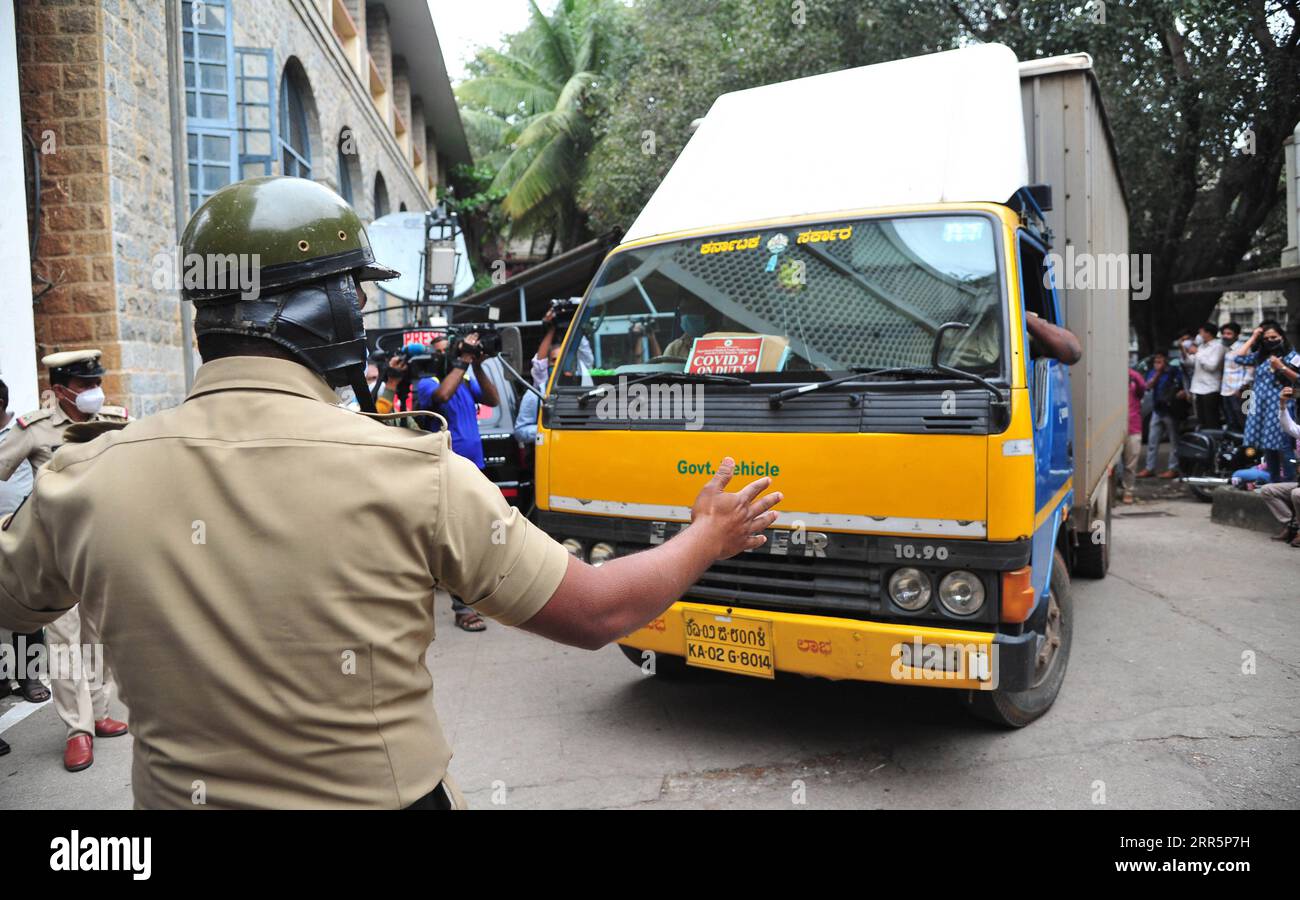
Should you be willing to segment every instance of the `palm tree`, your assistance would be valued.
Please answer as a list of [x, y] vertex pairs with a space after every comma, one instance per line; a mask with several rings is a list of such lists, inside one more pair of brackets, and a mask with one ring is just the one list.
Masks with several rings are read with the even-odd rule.
[[607, 67], [621, 9], [613, 0], [561, 0], [553, 16], [545, 17], [534, 0], [528, 0], [532, 17], [528, 28], [509, 38], [502, 50], [484, 49], [477, 56], [476, 75], [456, 88], [462, 116], [479, 161], [498, 169], [491, 188], [506, 191], [501, 206], [515, 233], [526, 235], [550, 231], [552, 250], [557, 236], [573, 247], [584, 233], [585, 218], [574, 199], [593, 140], [593, 117], [589, 95]]

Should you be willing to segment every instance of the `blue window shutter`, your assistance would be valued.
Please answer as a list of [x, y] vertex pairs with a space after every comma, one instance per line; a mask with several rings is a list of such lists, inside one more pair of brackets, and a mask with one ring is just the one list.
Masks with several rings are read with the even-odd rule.
[[273, 174], [277, 137], [277, 103], [274, 58], [272, 49], [240, 47], [236, 52], [236, 111], [239, 136], [238, 167], [240, 179]]
[[229, 0], [172, 0], [180, 4], [189, 167], [187, 182], [190, 207], [193, 211], [213, 192], [237, 179], [237, 144], [235, 130], [235, 86], [233, 30]]

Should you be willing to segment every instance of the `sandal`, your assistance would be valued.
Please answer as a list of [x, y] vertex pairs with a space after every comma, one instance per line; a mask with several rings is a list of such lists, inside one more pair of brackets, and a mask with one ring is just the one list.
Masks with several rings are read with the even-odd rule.
[[33, 678], [20, 680], [20, 691], [26, 701], [33, 703], [43, 703], [50, 699], [50, 691], [38, 679]]
[[486, 624], [480, 615], [471, 609], [463, 612], [457, 612], [455, 616], [455, 623], [458, 628], [468, 632], [482, 632], [486, 630]]

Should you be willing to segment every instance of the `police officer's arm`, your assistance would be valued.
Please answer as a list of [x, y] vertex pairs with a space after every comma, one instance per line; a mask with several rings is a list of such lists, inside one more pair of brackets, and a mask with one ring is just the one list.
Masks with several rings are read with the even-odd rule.
[[3, 441], [0, 441], [0, 480], [7, 481], [29, 456], [33, 448], [34, 438], [30, 429], [23, 428], [15, 424]]
[[56, 565], [53, 544], [39, 516], [40, 486], [38, 481], [36, 489], [14, 513], [0, 521], [0, 627], [23, 633], [34, 631], [60, 617], [78, 601]]
[[765, 477], [732, 494], [724, 492], [735, 466], [728, 458], [701, 492], [693, 508], [691, 525], [662, 546], [593, 567], [577, 560], [507, 503], [498, 490], [470, 461], [449, 452], [442, 456], [437, 526], [433, 538], [431, 569], [439, 583], [483, 614], [552, 639], [593, 650], [653, 620], [684, 593], [713, 562], [762, 545], [767, 539], [760, 533], [774, 522], [778, 493], [757, 498], [771, 483]]
[[1077, 337], [1068, 330], [1048, 322], [1035, 315], [1031, 314], [1026, 316], [1026, 326], [1031, 338], [1037, 342], [1045, 356], [1059, 360], [1069, 365], [1077, 363], [1082, 357], [1082, 349]]
[[698, 495], [693, 507], [691, 525], [662, 546], [609, 561], [596, 568], [570, 556], [564, 578], [547, 603], [522, 628], [559, 642], [594, 650], [638, 629], [659, 616], [688, 590], [714, 562], [763, 545], [767, 539], [760, 533], [775, 522], [777, 514], [772, 508], [782, 497], [776, 492], [760, 497], [771, 481], [762, 477], [732, 494], [725, 491], [735, 466], [728, 457]]

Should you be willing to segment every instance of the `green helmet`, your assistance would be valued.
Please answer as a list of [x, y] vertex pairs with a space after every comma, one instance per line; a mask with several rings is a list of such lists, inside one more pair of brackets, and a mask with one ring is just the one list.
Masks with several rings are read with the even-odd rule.
[[241, 280], [246, 287], [249, 273], [254, 271], [260, 290], [266, 292], [350, 270], [362, 280], [381, 280], [398, 276], [398, 272], [377, 264], [362, 222], [348, 203], [324, 185], [302, 178], [277, 176], [254, 178], [230, 184], [211, 195], [193, 215], [182, 236], [183, 298], [199, 303], [228, 299], [241, 292]]
[[353, 209], [333, 191], [313, 181], [292, 177], [261, 177], [231, 184], [211, 195], [193, 215], [182, 236], [182, 296], [196, 304], [196, 335], [227, 334], [261, 338], [282, 346], [336, 387], [351, 386], [364, 410], [374, 411], [364, 377], [367, 350], [356, 282], [396, 277], [398, 272], [376, 264], [364, 227]]

